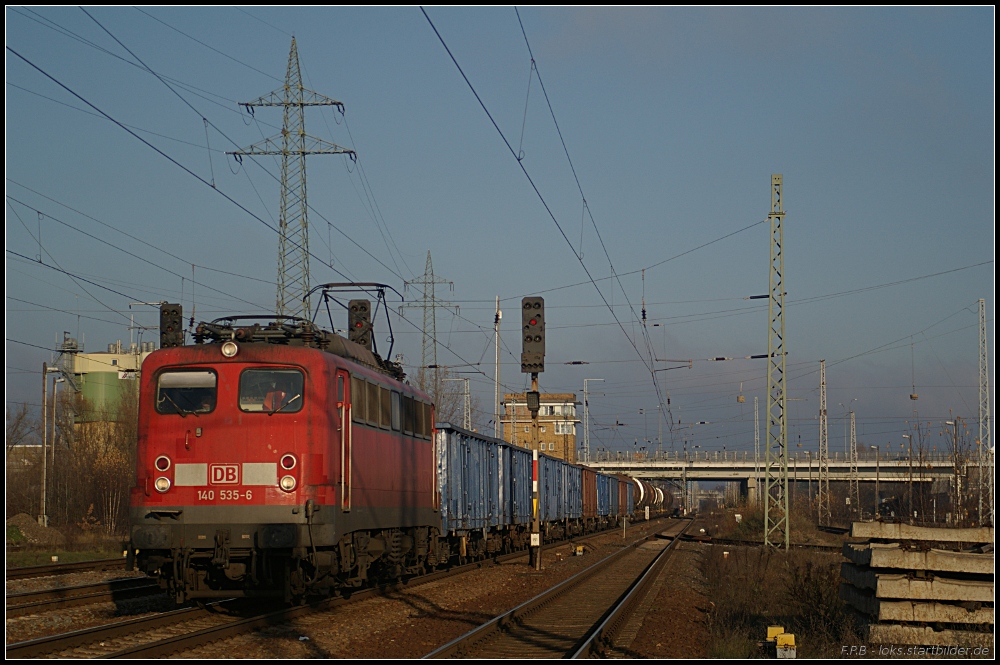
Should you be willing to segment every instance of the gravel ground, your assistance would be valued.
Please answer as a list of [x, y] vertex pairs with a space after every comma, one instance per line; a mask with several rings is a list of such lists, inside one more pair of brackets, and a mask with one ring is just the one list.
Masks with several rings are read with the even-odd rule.
[[[569, 544], [545, 551], [542, 571], [537, 572], [528, 566], [527, 557], [381, 596], [205, 646], [176, 656], [187, 658], [419, 658], [486, 621], [531, 598], [622, 547], [621, 532], [589, 538], [587, 554], [575, 557]], [[655, 657], [703, 657], [705, 648], [695, 646], [701, 638], [701, 607], [705, 604], [695, 583], [667, 581], [662, 584], [650, 617], [631, 647], [637, 655]], [[57, 633], [129, 619], [176, 608], [171, 599], [160, 597], [99, 604], [7, 619], [7, 644]], [[7, 582], [7, 593], [83, 584], [137, 575], [120, 571], [107, 571]], [[685, 566], [681, 576], [690, 579], [697, 571], [698, 544], [682, 543], [668, 566], [668, 572]], [[629, 541], [652, 528], [641, 524], [628, 527]], [[685, 635], [684, 645], [678, 644], [675, 635]], [[658, 523], [658, 531], [667, 523]]]
[[[95, 604], [15, 617], [6, 617], [6, 645], [56, 634], [135, 618], [176, 608], [174, 604], [165, 594], [153, 597]], [[62, 588], [135, 577], [145, 577], [145, 573], [117, 570], [74, 573], [56, 576], [11, 580], [6, 582], [6, 594], [11, 594]]]
[[642, 628], [630, 646], [630, 652], [637, 658], [705, 658], [709, 637], [706, 621], [706, 614], [709, 603], [706, 596], [706, 584], [700, 569], [700, 560], [709, 545], [692, 542], [680, 542], [667, 564], [667, 568], [662, 575], [657, 598], [646, 615]]
[[[589, 540], [593, 547], [583, 556], [572, 556], [569, 544], [546, 552], [543, 558], [543, 570], [537, 573], [527, 565], [527, 558], [483, 569], [300, 619], [285, 625], [272, 627], [177, 655], [186, 658], [419, 658], [479, 625], [535, 596], [601, 558], [620, 549], [622, 542], [620, 533]], [[630, 528], [630, 540], [639, 534], [640, 526]]]

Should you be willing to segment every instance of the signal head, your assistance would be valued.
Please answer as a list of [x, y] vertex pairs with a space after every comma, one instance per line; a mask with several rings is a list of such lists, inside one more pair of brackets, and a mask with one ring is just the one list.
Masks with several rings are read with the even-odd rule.
[[535, 373], [544, 371], [545, 339], [544, 308], [544, 299], [540, 297], [524, 297], [522, 301], [522, 373]]
[[363, 299], [350, 300], [348, 307], [349, 313], [349, 339], [371, 350], [372, 346], [371, 302]]
[[184, 338], [182, 305], [174, 303], [161, 303], [160, 308], [160, 344], [161, 348], [183, 346], [184, 342]]

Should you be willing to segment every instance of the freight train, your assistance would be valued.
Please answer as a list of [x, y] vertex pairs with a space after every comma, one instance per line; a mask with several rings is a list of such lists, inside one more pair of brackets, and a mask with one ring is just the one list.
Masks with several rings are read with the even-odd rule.
[[[193, 599], [229, 597], [274, 597], [293, 602], [420, 574], [452, 564], [528, 547], [532, 520], [532, 451], [442, 423], [437, 425], [431, 397], [409, 385], [400, 366], [384, 360], [372, 350], [303, 319], [290, 318], [265, 324], [242, 325], [239, 316], [197, 325], [193, 344], [164, 347], [146, 357], [141, 369], [136, 481], [130, 496], [130, 563], [153, 577], [180, 603]], [[602, 473], [545, 456], [539, 456], [540, 513], [543, 542], [614, 526], [627, 517], [671, 509], [671, 494], [642, 480]]]

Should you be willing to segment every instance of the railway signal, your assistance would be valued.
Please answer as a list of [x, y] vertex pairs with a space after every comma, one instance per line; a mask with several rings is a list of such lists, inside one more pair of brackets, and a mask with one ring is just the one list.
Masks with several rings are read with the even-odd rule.
[[524, 297], [522, 301], [522, 347], [521, 372], [534, 374], [544, 371], [545, 340], [544, 301], [542, 297]]
[[160, 308], [160, 348], [174, 347], [183, 346], [184, 340], [182, 305], [174, 303], [161, 303]]
[[349, 340], [372, 350], [372, 335], [371, 312], [371, 305], [370, 301], [363, 299], [358, 299], [349, 301]]

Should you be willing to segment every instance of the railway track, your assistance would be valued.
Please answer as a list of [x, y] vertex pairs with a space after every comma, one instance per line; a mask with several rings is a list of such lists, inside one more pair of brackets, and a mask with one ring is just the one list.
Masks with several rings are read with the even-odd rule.
[[7, 618], [101, 602], [110, 602], [159, 594], [163, 593], [156, 581], [145, 578], [131, 578], [91, 584], [11, 594], [7, 594], [6, 613]]
[[[69, 658], [142, 658], [167, 657], [262, 627], [283, 623], [308, 614], [324, 612], [392, 590], [415, 587], [489, 565], [528, 556], [526, 552], [517, 552], [415, 578], [405, 584], [357, 591], [348, 598], [333, 598], [305, 606], [278, 608], [270, 607], [263, 611], [247, 611], [248, 603], [237, 600], [222, 601], [201, 607], [180, 609], [151, 616], [7, 645], [6, 658], [54, 657]], [[551, 545], [564, 545], [565, 540]], [[581, 542], [586, 539], [574, 539], [573, 542]]]
[[692, 522], [686, 520], [677, 524], [662, 538], [656, 533], [609, 556], [551, 589], [430, 653], [424, 658], [560, 658], [602, 655], [612, 649], [617, 632], [623, 627], [664, 565], [673, 545]]
[[95, 571], [116, 570], [125, 568], [125, 557], [69, 563], [6, 568], [6, 577], [8, 581], [12, 580], [61, 575], [80, 572]]

